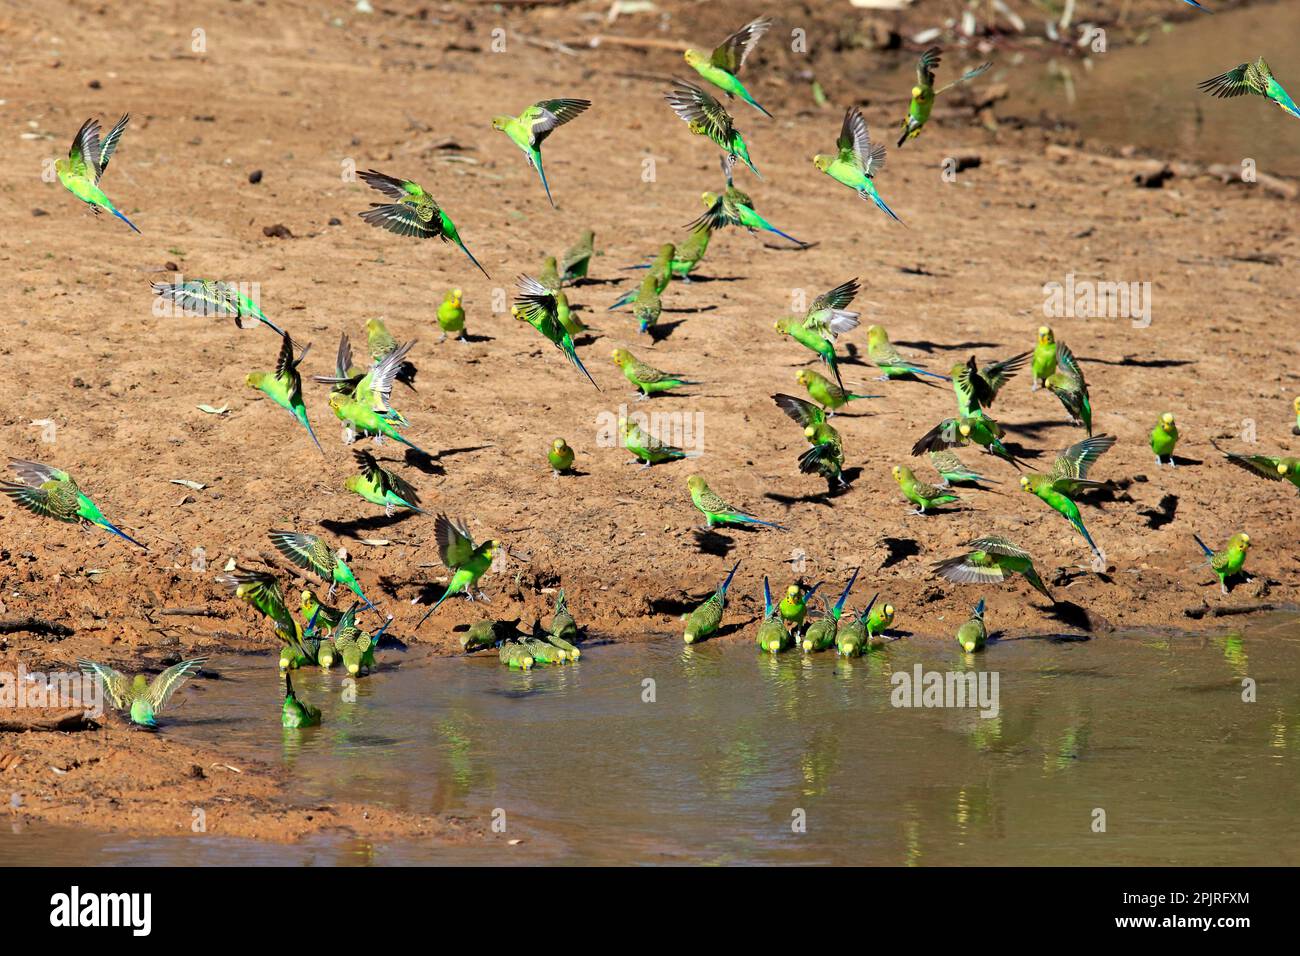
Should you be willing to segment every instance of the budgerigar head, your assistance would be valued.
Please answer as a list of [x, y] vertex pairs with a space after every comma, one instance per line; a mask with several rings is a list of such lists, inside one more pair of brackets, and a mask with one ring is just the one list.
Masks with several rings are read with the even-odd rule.
[[701, 194], [701, 202], [707, 207], [711, 207], [717, 202], [718, 197], [714, 192], [706, 191]]
[[802, 590], [798, 584], [790, 584], [786, 590], [786, 596], [792, 603], [799, 603], [802, 596]]
[[1025, 491], [1032, 491], [1031, 482], [1029, 476], [1021, 476], [1020, 481], [1020, 487]]
[[867, 332], [869, 344], [873, 346], [888, 342], [888, 336], [886, 331], [882, 325], [873, 325], [868, 328]]
[[894, 465], [891, 470], [894, 479], [901, 484], [906, 478], [911, 477], [911, 473], [910, 469], [904, 466], [900, 466]]
[[804, 434], [805, 438], [811, 441], [815, 437], [817, 430], [814, 425], [810, 424], [804, 428]]
[[558, 453], [564, 452], [567, 448], [566, 441], [562, 438], [556, 438], [552, 443], [552, 448]]
[[365, 326], [367, 333], [371, 334], [383, 330], [387, 330], [382, 319], [373, 319], [373, 318], [366, 321]]
[[918, 98], [922, 95], [923, 91], [922, 87], [918, 86], [913, 86], [911, 90], [911, 96], [914, 98]]
[[775, 330], [784, 335], [788, 335], [795, 321], [792, 317], [786, 317], [777, 320], [774, 325]]
[[693, 67], [708, 61], [708, 57], [699, 51], [694, 49], [687, 49], [683, 54], [684, 60]]
[[963, 438], [969, 438], [972, 430], [971, 425], [967, 422], [962, 422], [957, 429]]
[[800, 384], [806, 387], [809, 385], [812, 380], [812, 376], [808, 370], [799, 370], [796, 374], [796, 381]]
[[1040, 344], [1047, 345], [1054, 342], [1054, 334], [1052, 329], [1045, 325], [1038, 328], [1038, 341]]
[[818, 154], [813, 157], [813, 165], [822, 172], [826, 172], [833, 161], [835, 157], [824, 154]]
[[513, 118], [508, 116], [501, 115], [492, 117], [491, 123], [492, 127], [497, 130], [504, 130], [508, 124]]
[[687, 485], [689, 490], [693, 493], [701, 492], [707, 488], [705, 480], [701, 477], [692, 475], [687, 477]]
[[1297, 415], [1300, 415], [1300, 397], [1296, 397], [1293, 401], [1293, 407]]
[[247, 385], [256, 389], [262, 389], [267, 377], [265, 372], [254, 372], [248, 374], [245, 380]]
[[1160, 420], [1160, 426], [1164, 431], [1169, 432], [1174, 428], [1175, 420], [1172, 413], [1166, 412], [1161, 415]]
[[882, 612], [881, 619], [882, 623], [887, 626], [893, 622], [895, 614], [895, 609], [893, 605], [887, 603], [884, 607]]
[[1250, 536], [1243, 532], [1234, 535], [1229, 542], [1229, 548], [1239, 551], [1244, 551], [1248, 550], [1250, 543]]
[[621, 367], [633, 361], [632, 354], [628, 351], [621, 348], [615, 348], [612, 353], [613, 362]]
[[855, 643], [851, 640], [846, 640], [839, 646], [839, 653], [843, 656], [852, 656], [855, 648]]
[[1285, 477], [1289, 470], [1288, 464], [1284, 461], [1280, 461], [1277, 466], [1277, 471], [1280, 476]]

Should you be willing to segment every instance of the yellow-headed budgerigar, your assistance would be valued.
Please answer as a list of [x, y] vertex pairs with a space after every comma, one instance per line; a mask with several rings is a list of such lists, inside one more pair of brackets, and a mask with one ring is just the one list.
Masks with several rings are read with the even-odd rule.
[[854, 106], [846, 111], [840, 134], [836, 142], [837, 154], [818, 154], [813, 157], [813, 164], [821, 171], [842, 184], [854, 189], [862, 199], [871, 201], [892, 219], [902, 224], [901, 220], [877, 193], [874, 177], [885, 165], [885, 149], [883, 145], [873, 145], [870, 141], [867, 125], [858, 107]]
[[295, 359], [295, 346], [289, 335], [284, 333], [274, 373], [254, 372], [246, 375], [246, 382], [249, 386], [262, 392], [283, 408], [289, 411], [308, 432], [319, 451], [324, 454], [308, 418], [302, 391], [302, 380], [298, 368], [310, 349], [310, 342]]
[[728, 163], [733, 165], [737, 158], [744, 162], [757, 177], [762, 178], [750, 158], [747, 145], [728, 111], [711, 95], [696, 85], [680, 80], [674, 80], [674, 89], [665, 94], [665, 98], [676, 114], [687, 123], [692, 133], [706, 137], [722, 149], [726, 155]]
[[147, 551], [146, 546], [124, 532], [105, 518], [95, 503], [81, 491], [77, 483], [69, 473], [53, 466], [10, 457], [10, 465], [20, 480], [16, 482], [0, 479], [0, 492], [10, 497], [19, 505], [37, 515], [68, 523], [91, 524], [118, 536]]
[[371, 208], [358, 214], [367, 223], [407, 237], [432, 238], [455, 242], [473, 263], [488, 278], [486, 271], [461, 240], [456, 226], [435, 200], [418, 183], [393, 177], [372, 169], [359, 174], [360, 178], [374, 189], [396, 201], [389, 203], [371, 203]]
[[253, 328], [256, 323], [264, 324], [278, 335], [284, 335], [283, 331], [266, 317], [258, 304], [242, 292], [236, 284], [217, 280], [195, 279], [173, 283], [151, 283], [154, 294], [178, 304], [184, 314], [204, 316], [231, 316], [239, 329]]
[[685, 50], [684, 57], [687, 63], [706, 80], [721, 89], [729, 98], [738, 97], [764, 114], [771, 117], [770, 113], [753, 98], [737, 76], [745, 61], [760, 39], [771, 26], [771, 17], [760, 17], [748, 23], [739, 30], [729, 36], [710, 54], [694, 49]]
[[129, 114], [124, 114], [101, 142], [99, 122], [93, 118], [85, 120], [75, 136], [66, 159], [60, 159], [55, 162], [55, 171], [62, 185], [83, 202], [97, 215], [103, 209], [120, 219], [139, 235], [140, 230], [122, 213], [117, 209], [99, 186], [100, 181], [116, 147], [129, 121]]
[[557, 128], [575, 118], [590, 107], [591, 101], [583, 99], [558, 98], [541, 101], [527, 108], [517, 117], [502, 115], [493, 117], [491, 124], [493, 128], [504, 132], [524, 154], [530, 166], [536, 169], [551, 206], [555, 206], [542, 165], [541, 146], [544, 140]]
[[916, 69], [917, 83], [912, 89], [908, 113], [902, 122], [901, 134], [896, 146], [901, 148], [907, 140], [918, 136], [930, 116], [936, 97], [950, 89], [977, 77], [989, 69], [992, 63], [985, 63], [968, 71], [959, 78], [935, 91], [934, 86], [934, 70], [940, 66], [941, 50], [938, 46], [932, 46], [925, 51], [918, 60]]
[[570, 333], [559, 320], [558, 304], [555, 290], [549, 289], [535, 278], [522, 274], [517, 277], [516, 284], [519, 290], [512, 308], [512, 313], [518, 320], [527, 322], [560, 350], [571, 364], [585, 375], [595, 388], [600, 389], [579, 358]]
[[1247, 93], [1264, 97], [1292, 116], [1300, 119], [1300, 110], [1289, 94], [1274, 77], [1267, 63], [1261, 56], [1253, 63], [1244, 63], [1230, 70], [1197, 84], [1200, 89], [1217, 97], [1235, 97]]

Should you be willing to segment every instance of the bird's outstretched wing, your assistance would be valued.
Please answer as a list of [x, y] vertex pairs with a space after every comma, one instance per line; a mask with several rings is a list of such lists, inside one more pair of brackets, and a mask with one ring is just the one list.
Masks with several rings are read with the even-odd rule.
[[154, 713], [158, 713], [180, 686], [197, 673], [206, 662], [208, 658], [199, 658], [180, 662], [169, 667], [158, 675], [150, 684], [147, 692]]
[[268, 535], [276, 549], [295, 565], [312, 571], [327, 581], [332, 580], [335, 557], [323, 540], [315, 535], [296, 532], [272, 530]]
[[711, 54], [711, 64], [733, 75], [737, 74], [758, 42], [771, 26], [772, 20], [768, 17], [760, 17], [748, 23], [740, 29], [726, 38]]
[[525, 110], [520, 119], [529, 126], [534, 146], [539, 146], [553, 130], [575, 118], [591, 106], [591, 101], [584, 99], [566, 98], [541, 101]]
[[442, 561], [450, 569], [454, 569], [466, 563], [472, 556], [475, 550], [475, 544], [466, 525], [449, 518], [445, 513], [440, 513], [435, 520], [435, 537]]
[[77, 659], [78, 666], [83, 673], [99, 677], [105, 690], [116, 708], [124, 708], [129, 706], [131, 682], [125, 675], [106, 665], [84, 659]]

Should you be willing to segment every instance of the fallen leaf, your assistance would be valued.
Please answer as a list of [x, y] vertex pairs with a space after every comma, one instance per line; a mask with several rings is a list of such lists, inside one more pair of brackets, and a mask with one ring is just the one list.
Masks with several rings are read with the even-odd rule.
[[170, 482], [171, 483], [183, 486], [195, 491], [202, 490], [207, 486], [202, 483], [184, 479], [171, 479]]
[[201, 411], [210, 414], [222, 415], [228, 412], [229, 408], [229, 405], [224, 405], [218, 408], [205, 404], [201, 404], [196, 407]]

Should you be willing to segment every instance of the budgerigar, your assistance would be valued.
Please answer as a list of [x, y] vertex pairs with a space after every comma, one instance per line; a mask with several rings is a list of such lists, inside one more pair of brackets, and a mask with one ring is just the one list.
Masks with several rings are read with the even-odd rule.
[[1000, 484], [1000, 482], [982, 475], [965, 465], [957, 454], [944, 448], [928, 451], [929, 460], [942, 479], [941, 486], [945, 487], [961, 484], [975, 484], [981, 482]]
[[799, 459], [800, 472], [818, 474], [825, 478], [832, 487], [842, 487], [846, 484], [842, 475], [844, 459], [843, 442], [840, 433], [826, 421], [826, 412], [813, 403], [782, 393], [778, 393], [772, 396], [775, 403], [790, 418], [803, 426], [804, 436], [811, 446]]
[[805, 589], [800, 583], [793, 583], [787, 587], [786, 591], [778, 606], [778, 611], [784, 623], [793, 631], [798, 631], [802, 629], [806, 616], [808, 602], [815, 594], [820, 586], [820, 582], [811, 588]]
[[456, 341], [465, 342], [465, 311], [463, 307], [463, 293], [461, 289], [451, 289], [437, 309], [437, 320], [443, 336], [439, 341], [444, 341], [450, 334], [454, 334]]
[[1056, 395], [1071, 417], [1072, 423], [1084, 425], [1090, 437], [1092, 433], [1092, 412], [1087, 385], [1082, 371], [1072, 352], [1065, 343], [1057, 343], [1057, 370], [1046, 378], [1045, 386]]
[[1226, 595], [1230, 592], [1226, 580], [1239, 574], [1242, 570], [1250, 544], [1250, 536], [1244, 532], [1233, 535], [1223, 550], [1216, 552], [1209, 548], [1199, 536], [1193, 535], [1197, 543], [1202, 550], [1211, 568], [1219, 579], [1222, 593]]
[[807, 389], [811, 397], [823, 407], [829, 415], [854, 400], [879, 398], [883, 396], [852, 393], [827, 379], [815, 370], [809, 369], [801, 369], [796, 374], [796, 380]]
[[452, 574], [443, 595], [434, 603], [417, 624], [417, 629], [451, 595], [464, 592], [470, 600], [474, 600], [474, 589], [482, 575], [490, 568], [494, 557], [502, 548], [500, 541], [490, 540], [476, 545], [466, 523], [451, 520], [446, 514], [439, 513], [435, 522], [435, 537], [442, 562]]
[[342, 549], [334, 549], [317, 535], [290, 531], [273, 530], [268, 533], [272, 543], [283, 556], [299, 567], [312, 572], [329, 584], [328, 598], [332, 598], [338, 585], [342, 584], [359, 597], [370, 610], [378, 612], [376, 607], [364, 593], [352, 570], [346, 562], [347, 552]]
[[[399, 349], [403, 349], [403, 357], [415, 342], [403, 346], [389, 331], [384, 320], [380, 318], [373, 318], [366, 321], [367, 342], [372, 362], [377, 366]], [[394, 374], [394, 378], [414, 390], [414, 379], [418, 369], [409, 359], [403, 358]]]
[[454, 223], [434, 199], [418, 183], [393, 177], [372, 169], [359, 174], [360, 178], [374, 189], [396, 201], [389, 203], [371, 203], [371, 208], [358, 214], [368, 224], [386, 229], [399, 235], [424, 239], [433, 238], [455, 242], [473, 263], [488, 278], [487, 272], [464, 244]]
[[591, 106], [590, 100], [570, 98], [559, 98], [541, 101], [527, 108], [517, 117], [502, 115], [493, 117], [491, 124], [493, 128], [504, 132], [524, 154], [530, 166], [536, 169], [551, 206], [555, 206], [542, 165], [541, 145], [556, 128], [571, 121]]
[[730, 226], [745, 228], [752, 234], [757, 231], [769, 231], [800, 246], [807, 244], [773, 226], [754, 209], [752, 200], [749, 195], [734, 186], [731, 166], [724, 156], [722, 166], [727, 188], [720, 194], [705, 192], [701, 197], [706, 209], [697, 219], [687, 225], [694, 230], [703, 225], [714, 231]]
[[1292, 434], [1300, 435], [1300, 395], [1293, 400], [1293, 410], [1295, 414], [1295, 423], [1292, 427]]
[[764, 616], [756, 635], [757, 644], [762, 650], [772, 654], [780, 653], [788, 649], [792, 642], [792, 637], [780, 615], [778, 607], [773, 604], [768, 579], [765, 575], [763, 582], [764, 604]]
[[856, 615], [850, 615], [849, 620], [838, 624], [835, 636], [836, 653], [844, 657], [862, 656], [874, 643], [867, 630], [867, 623], [870, 619], [875, 604], [879, 596], [878, 592], [871, 599], [864, 610]]
[[151, 283], [152, 291], [163, 299], [170, 300], [180, 306], [183, 314], [205, 316], [230, 316], [239, 329], [253, 328], [258, 322], [264, 325], [282, 337], [284, 332], [264, 315], [259, 305], [241, 291], [235, 284], [222, 281], [202, 279], [194, 279], [175, 283]]
[[659, 370], [637, 359], [628, 349], [616, 348], [612, 354], [613, 362], [619, 366], [627, 380], [635, 386], [641, 398], [687, 385], [693, 385], [698, 383], [670, 373]]
[[554, 474], [557, 476], [572, 470], [575, 458], [575, 454], [572, 449], [563, 438], [556, 438], [551, 444], [548, 450], [547, 457]]
[[[274, 575], [264, 572], [243, 570], [237, 567], [232, 573], [217, 576], [216, 581], [230, 587], [237, 598], [247, 603], [258, 611], [272, 623], [275, 634], [292, 653], [292, 659], [309, 660], [314, 659], [314, 651], [305, 644], [304, 628], [293, 616], [288, 609], [278, 582]], [[286, 666], [286, 658], [282, 656], [281, 667]]]
[[546, 632], [551, 642], [566, 652], [570, 660], [577, 661], [581, 656], [581, 651], [573, 642], [578, 639], [578, 627], [575, 619], [568, 608], [565, 593], [562, 588], [557, 595], [553, 617], [547, 626]]
[[895, 620], [896, 608], [888, 602], [873, 609], [868, 612], [865, 624], [868, 638], [874, 638], [882, 634], [891, 627]]
[[372, 454], [362, 449], [354, 449], [353, 455], [361, 474], [345, 478], [344, 487], [370, 502], [384, 507], [386, 517], [392, 517], [398, 509], [404, 508], [417, 513], [426, 513], [420, 506], [420, 496], [414, 487], [397, 473], [382, 466]]
[[873, 177], [885, 166], [885, 149], [883, 145], [874, 145], [870, 142], [868, 128], [858, 106], [852, 106], [846, 112], [841, 131], [836, 143], [837, 151], [836, 155], [818, 154], [813, 157], [813, 164], [821, 171], [837, 181], [855, 190], [862, 199], [871, 201], [892, 219], [902, 224], [901, 220], [879, 195]]
[[985, 612], [985, 599], [981, 599], [972, 610], [971, 617], [959, 627], [955, 635], [958, 645], [967, 653], [972, 653], [982, 650], [985, 646], [987, 635], [987, 630], [984, 618]]
[[1009, 462], [1019, 470], [1022, 466], [1021, 460], [1001, 442], [1005, 432], [996, 421], [981, 411], [967, 417], [945, 419], [921, 437], [914, 445], [911, 452], [914, 457], [925, 453], [974, 443], [993, 455]]
[[1036, 570], [1031, 555], [1025, 550], [1004, 537], [988, 535], [966, 543], [967, 552], [937, 562], [934, 566], [935, 574], [956, 583], [990, 584], [1004, 582], [1010, 574], [1022, 574], [1030, 585], [1054, 603], [1054, 599]]
[[1031, 391], [1037, 390], [1041, 386], [1045, 386], [1047, 379], [1057, 370], [1057, 348], [1053, 330], [1045, 325], [1038, 328], [1037, 340], [1033, 353], [1031, 367], [1033, 378]]
[[925, 369], [916, 363], [904, 359], [895, 346], [891, 343], [884, 327], [879, 325], [873, 325], [868, 328], [868, 357], [882, 371], [881, 380], [912, 378], [923, 375], [946, 381], [949, 377]]
[[254, 372], [246, 376], [247, 385], [262, 392], [277, 404], [291, 413], [308, 432], [322, 456], [324, 451], [315, 435], [309, 420], [302, 392], [302, 382], [299, 366], [310, 350], [310, 342], [295, 359], [295, 346], [290, 336], [284, 332], [274, 373]]
[[1213, 446], [1222, 453], [1228, 461], [1241, 468], [1271, 481], [1287, 481], [1300, 490], [1300, 458], [1292, 457], [1277, 457], [1262, 455], [1242, 455], [1223, 451], [1212, 439]]
[[98, 185], [130, 119], [129, 114], [124, 114], [101, 142], [100, 136], [101, 128], [99, 122], [93, 118], [85, 120], [74, 138], [67, 158], [55, 160], [55, 171], [62, 185], [83, 202], [97, 215], [103, 209], [120, 219], [139, 235], [140, 230], [122, 213], [118, 210]]
[[775, 328], [781, 335], [788, 335], [800, 344], [814, 352], [827, 364], [835, 377], [837, 385], [843, 386], [835, 354], [835, 338], [857, 327], [859, 313], [846, 309], [859, 292], [858, 280], [854, 278], [817, 297], [803, 316], [786, 316], [776, 321]]
[[684, 633], [685, 644], [692, 644], [714, 634], [719, 628], [725, 608], [725, 600], [728, 589], [739, 565], [739, 559], [733, 566], [726, 578], [710, 597], [690, 614]]
[[1167, 412], [1161, 415], [1150, 437], [1150, 446], [1156, 457], [1157, 467], [1161, 466], [1167, 458], [1170, 466], [1175, 466], [1174, 452], [1179, 436], [1173, 413]]
[[667, 288], [673, 276], [673, 264], [676, 254], [676, 246], [670, 242], [661, 244], [659, 250], [647, 267], [649, 271], [637, 287], [623, 294], [606, 309], [613, 311], [639, 300], [647, 300], [652, 296], [656, 298]]
[[729, 98], [738, 97], [764, 114], [771, 117], [770, 113], [751, 96], [737, 76], [745, 61], [760, 39], [771, 26], [771, 17], [760, 17], [748, 23], [739, 30], [729, 36], [710, 54], [694, 49], [685, 50], [684, 57], [687, 63], [706, 80], [721, 89]]
[[88, 523], [110, 532], [147, 551], [146, 546], [123, 531], [105, 518], [96, 504], [82, 492], [77, 482], [69, 473], [53, 466], [10, 457], [10, 467], [19, 479], [18, 483], [0, 479], [0, 493], [6, 494], [18, 504], [35, 514], [64, 522], [81, 524]]
[[595, 254], [594, 247], [594, 231], [585, 229], [577, 242], [564, 253], [560, 261], [561, 281], [565, 284], [571, 284], [588, 277], [591, 260]]
[[930, 116], [936, 97], [950, 89], [977, 77], [989, 69], [992, 63], [985, 63], [964, 73], [961, 77], [935, 91], [934, 86], [934, 70], [940, 66], [941, 50], [938, 46], [931, 46], [918, 59], [916, 71], [917, 83], [911, 90], [911, 99], [907, 116], [902, 121], [901, 134], [896, 146], [901, 148], [907, 140], [917, 137]]
[[290, 673], [287, 669], [284, 673], [285, 685], [285, 694], [282, 706], [281, 718], [283, 727], [287, 729], [297, 729], [321, 725], [321, 712], [319, 708], [299, 700], [292, 685]]
[[519, 291], [512, 307], [512, 313], [518, 320], [527, 322], [563, 353], [565, 357], [575, 368], [583, 373], [599, 392], [599, 387], [578, 357], [571, 335], [559, 321], [556, 294], [533, 277], [521, 274], [517, 277], [516, 284]]
[[639, 333], [650, 334], [650, 329], [656, 325], [662, 313], [662, 302], [660, 293], [656, 286], [656, 281], [653, 275], [648, 275], [642, 282], [630, 304], [632, 308], [633, 316], [637, 323]]
[[890, 471], [906, 498], [917, 506], [913, 514], [922, 515], [927, 514], [927, 509], [935, 506], [960, 500], [958, 496], [942, 490], [917, 479], [909, 467], [894, 465]]
[[335, 375], [313, 375], [314, 382], [331, 385], [330, 404], [336, 415], [348, 428], [349, 436], [346, 440], [350, 443], [354, 436], [372, 436], [379, 442], [384, 437], [394, 437], [407, 444], [395, 431], [410, 424], [392, 405], [392, 387], [407, 363], [406, 356], [414, 345], [414, 341], [398, 346], [371, 365], [368, 370], [355, 366], [348, 335], [344, 331], [341, 335], [336, 358]]
[[960, 416], [968, 416], [976, 411], [991, 407], [1000, 389], [1025, 363], [1031, 353], [1023, 352], [1007, 359], [986, 364], [982, 367], [977, 366], [973, 355], [964, 363], [958, 363], [951, 368], [950, 375]]
[[207, 661], [206, 657], [183, 661], [168, 667], [150, 681], [142, 674], [138, 674], [132, 679], [106, 665], [85, 659], [77, 658], [78, 668], [85, 674], [98, 678], [111, 703], [118, 709], [126, 711], [134, 724], [152, 728], [157, 726], [156, 717], [179, 687], [198, 672]]
[[665, 98], [675, 113], [687, 123], [692, 133], [706, 137], [722, 149], [732, 166], [737, 158], [746, 164], [757, 177], [762, 178], [750, 158], [748, 148], [731, 115], [712, 95], [695, 85], [686, 81], [674, 80], [673, 89], [665, 94]]
[[1262, 95], [1293, 117], [1300, 118], [1300, 112], [1292, 98], [1275, 78], [1264, 59], [1260, 57], [1253, 63], [1244, 63], [1231, 70], [1203, 81], [1197, 87], [1217, 97], [1235, 97], [1245, 94]]
[[662, 442], [636, 422], [625, 417], [619, 417], [619, 443], [647, 468], [652, 465], [699, 456], [699, 452], [686, 450]]
[[1055, 460], [1050, 474], [1031, 473], [1021, 477], [1020, 483], [1022, 490], [1033, 493], [1065, 518], [1084, 538], [1098, 559], [1104, 559], [1083, 523], [1079, 509], [1073, 498], [1085, 489], [1101, 487], [1105, 483], [1086, 478], [1090, 467], [1099, 457], [1113, 446], [1116, 440], [1113, 436], [1099, 435], [1076, 443], [1063, 450]]
[[747, 513], [734, 508], [712, 491], [702, 477], [693, 475], [687, 478], [687, 485], [693, 505], [704, 515], [706, 520], [705, 527], [710, 528], [715, 525], [736, 524], [751, 524], [774, 528], [780, 530], [787, 530], [781, 525], [761, 520]]
[[805, 653], [818, 652], [828, 649], [835, 644], [839, 622], [846, 602], [859, 574], [860, 568], [855, 568], [850, 578], [835, 605], [828, 608], [826, 614], [809, 625], [803, 636], [801, 647]]

